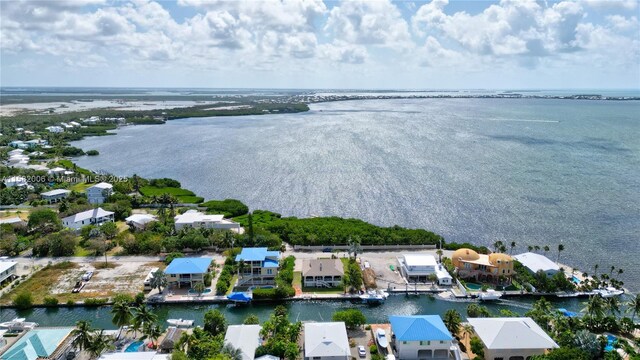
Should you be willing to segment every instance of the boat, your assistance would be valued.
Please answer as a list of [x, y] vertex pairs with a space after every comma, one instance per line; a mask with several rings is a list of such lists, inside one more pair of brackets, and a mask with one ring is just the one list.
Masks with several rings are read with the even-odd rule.
[[72, 288], [72, 293], [79, 293], [85, 285], [82, 281], [77, 281], [75, 285], [73, 289]]
[[368, 292], [364, 294], [359, 296], [361, 300], [365, 303], [375, 304], [384, 302], [388, 296], [388, 293], [378, 290], [379, 291], [371, 290], [369, 291]]
[[194, 323], [194, 320], [176, 319], [168, 319], [167, 322], [170, 325], [177, 327], [192, 327]]
[[501, 298], [502, 294], [492, 289], [490, 289], [485, 292], [481, 292], [477, 295], [481, 301], [489, 301], [498, 300]]
[[567, 317], [576, 317], [579, 315], [576, 313], [563, 308], [559, 308], [558, 311], [559, 312], [563, 315]]
[[227, 299], [236, 304], [246, 304], [252, 301], [252, 293], [248, 292], [249, 293], [241, 292], [233, 292], [227, 296]]
[[386, 349], [387, 348], [389, 344], [387, 339], [386, 332], [384, 329], [379, 328], [376, 332], [376, 340], [379, 346]]
[[0, 328], [2, 328], [6, 329], [10, 331], [15, 331], [30, 330], [38, 326], [38, 324], [34, 322], [26, 322], [26, 318], [14, 318], [14, 319], [8, 322], [6, 322], [0, 323]]
[[622, 295], [625, 291], [617, 289], [614, 287], [606, 287], [608, 288], [601, 289], [597, 289], [593, 291], [596, 294], [598, 294], [604, 298], [608, 298]]

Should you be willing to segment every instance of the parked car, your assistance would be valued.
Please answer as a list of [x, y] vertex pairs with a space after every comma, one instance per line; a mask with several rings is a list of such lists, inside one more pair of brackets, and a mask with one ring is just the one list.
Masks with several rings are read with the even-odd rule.
[[91, 279], [93, 275], [93, 271], [88, 271], [82, 276], [82, 280], [85, 281], [89, 281]]
[[364, 346], [358, 346], [357, 348], [359, 356], [359, 357], [363, 358], [366, 357], [366, 351]]

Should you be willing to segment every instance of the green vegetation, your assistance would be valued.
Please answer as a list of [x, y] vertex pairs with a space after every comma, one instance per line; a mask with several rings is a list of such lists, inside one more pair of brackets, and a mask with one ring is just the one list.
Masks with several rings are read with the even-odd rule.
[[338, 322], [344, 322], [347, 328], [352, 329], [359, 328], [366, 323], [366, 318], [360, 310], [356, 309], [346, 309], [344, 310], [337, 311], [332, 315], [332, 320]]
[[345, 272], [343, 278], [343, 283], [345, 290], [349, 290], [351, 292], [355, 291], [359, 291], [362, 287], [363, 283], [363, 275], [360, 266], [355, 259], [351, 258], [342, 258], [341, 260], [343, 263]]
[[444, 318], [443, 316], [443, 321], [445, 325], [449, 331], [454, 337], [458, 338], [458, 334], [462, 325], [462, 318], [460, 314], [454, 309], [450, 309], [445, 312]]
[[47, 256], [57, 257], [64, 256], [72, 256], [75, 252], [77, 243], [75, 234], [68, 230], [64, 230], [59, 232], [50, 234], [42, 238], [37, 239], [33, 246], [33, 255], [42, 257]]
[[50, 306], [54, 306], [58, 305], [59, 301], [57, 298], [48, 296], [49, 297], [45, 297], [43, 300], [44, 305]]
[[225, 217], [229, 218], [241, 216], [247, 214], [249, 210], [247, 206], [239, 200], [231, 199], [226, 199], [221, 201], [219, 200], [212, 200], [202, 203], [201, 206], [207, 207], [207, 213], [223, 214]]
[[301, 322], [290, 323], [287, 309], [280, 305], [275, 308], [273, 313], [268, 320], [264, 322], [260, 334], [266, 340], [263, 344], [257, 348], [255, 356], [259, 357], [267, 354], [276, 356], [286, 360], [295, 360], [299, 358], [300, 353], [300, 349], [298, 345], [298, 340], [302, 326]]
[[229, 291], [231, 286], [234, 273], [235, 261], [235, 252], [231, 252], [231, 254], [226, 258], [225, 263], [222, 269], [216, 284], [216, 295], [225, 295]]
[[181, 203], [201, 203], [204, 199], [195, 195], [192, 191], [185, 189], [178, 188], [172, 187], [165, 187], [145, 186], [140, 188], [140, 192], [145, 196], [151, 197], [158, 196], [166, 194], [173, 196]]
[[281, 299], [291, 297], [295, 295], [295, 291], [292, 286], [293, 278], [294, 276], [293, 271], [295, 263], [295, 257], [289, 256], [282, 261], [278, 273], [275, 279], [276, 287], [267, 289], [265, 288], [258, 288], [253, 291], [253, 295], [254, 299]]
[[33, 304], [33, 297], [31, 293], [24, 291], [17, 294], [13, 300], [13, 306], [17, 307], [19, 309], [25, 309], [30, 308]]
[[99, 155], [99, 151], [97, 150], [90, 150], [86, 152], [86, 155], [91, 156], [95, 156]]
[[204, 325], [203, 329], [211, 335], [213, 336], [222, 335], [224, 336], [227, 328], [227, 322], [223, 314], [219, 310], [215, 309], [216, 310], [208, 310], [204, 315]]

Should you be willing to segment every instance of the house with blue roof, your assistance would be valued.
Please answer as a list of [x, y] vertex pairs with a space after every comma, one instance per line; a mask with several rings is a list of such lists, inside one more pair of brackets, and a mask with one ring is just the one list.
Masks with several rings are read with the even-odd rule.
[[253, 248], [243, 248], [240, 254], [236, 256], [235, 260], [244, 264], [241, 268], [240, 277], [237, 284], [239, 286], [268, 285], [275, 285], [275, 278], [278, 272], [280, 253], [279, 251], [270, 251], [265, 247], [257, 247]]
[[213, 259], [208, 257], [197, 258], [189, 257], [182, 258], [178, 258], [174, 259], [165, 270], [164, 273], [166, 274], [169, 285], [176, 285], [179, 287], [186, 286], [193, 287], [195, 283], [204, 282], [204, 276], [210, 271], [210, 267]]
[[456, 359], [456, 352], [460, 351], [453, 343], [453, 337], [444, 324], [440, 316], [436, 315], [417, 315], [413, 316], [391, 316], [390, 319], [392, 334], [392, 341], [395, 345], [398, 360], [431, 359]]
[[66, 359], [68, 353], [72, 351], [71, 343], [73, 339], [71, 335], [73, 327], [62, 327], [60, 328], [42, 328], [31, 330], [18, 339], [10, 348], [0, 355], [0, 359], [7, 360], [16, 360], [59, 359]]

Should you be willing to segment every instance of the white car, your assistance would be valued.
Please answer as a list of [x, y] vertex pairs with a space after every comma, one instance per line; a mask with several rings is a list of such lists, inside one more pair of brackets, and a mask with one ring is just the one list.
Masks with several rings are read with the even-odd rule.
[[82, 276], [82, 280], [85, 281], [89, 281], [91, 279], [93, 275], [93, 271], [88, 271]]
[[366, 357], [366, 351], [364, 346], [358, 346], [357, 348], [359, 356], [359, 357], [363, 358]]

